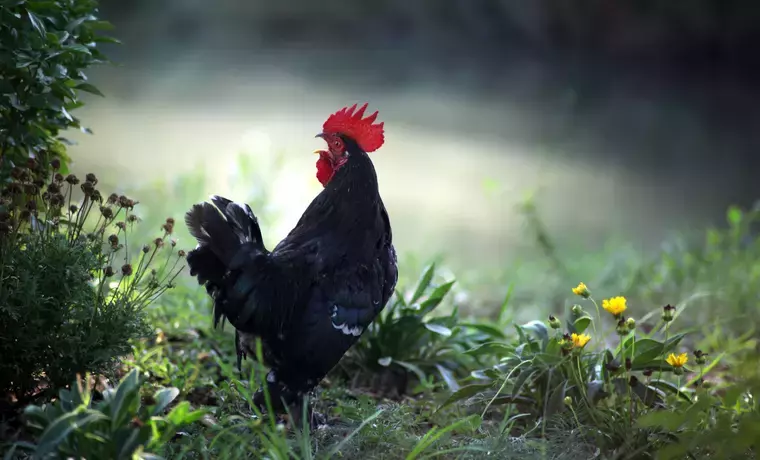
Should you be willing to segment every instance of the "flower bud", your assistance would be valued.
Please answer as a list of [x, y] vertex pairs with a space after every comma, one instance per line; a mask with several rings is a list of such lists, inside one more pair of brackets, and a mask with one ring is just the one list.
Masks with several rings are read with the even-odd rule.
[[629, 331], [630, 331], [634, 330], [636, 326], [636, 322], [634, 318], [628, 318], [626, 321], [626, 325]]
[[549, 324], [552, 329], [557, 329], [561, 328], [561, 323], [559, 319], [552, 315], [550, 315], [549, 318]]
[[681, 367], [673, 367], [673, 371], [675, 375], [680, 376], [684, 374], [684, 369]]
[[572, 306], [571, 310], [574, 315], [579, 317], [580, 316], [583, 314], [583, 309], [580, 305], [576, 304]]
[[669, 304], [663, 307], [662, 317], [663, 322], [670, 322], [674, 319], [675, 307]]
[[627, 325], [626, 321], [621, 319], [617, 324], [616, 329], [616, 333], [621, 336], [627, 335], [630, 332]]
[[568, 396], [566, 396], [563, 401], [566, 406], [571, 407], [572, 407], [573, 402], [572, 397]]

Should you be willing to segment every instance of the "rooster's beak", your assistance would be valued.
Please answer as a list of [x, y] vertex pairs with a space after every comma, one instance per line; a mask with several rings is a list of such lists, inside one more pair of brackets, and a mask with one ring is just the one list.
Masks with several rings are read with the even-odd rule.
[[326, 135], [324, 132], [322, 133], [320, 133], [315, 136], [315, 138], [322, 138], [324, 139]]

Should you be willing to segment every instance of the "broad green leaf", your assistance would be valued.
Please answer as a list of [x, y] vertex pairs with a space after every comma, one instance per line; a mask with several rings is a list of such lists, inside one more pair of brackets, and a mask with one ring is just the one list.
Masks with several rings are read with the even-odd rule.
[[493, 338], [504, 339], [507, 337], [502, 330], [495, 326], [490, 324], [480, 323], [460, 323], [459, 326], [466, 328], [471, 328], [476, 330]]
[[545, 347], [549, 339], [549, 335], [548, 330], [546, 326], [542, 321], [535, 320], [520, 326], [523, 329], [528, 330], [534, 333]]
[[164, 411], [179, 394], [179, 389], [173, 387], [160, 389], [154, 396], [156, 403], [151, 410], [151, 416], [155, 416], [159, 414]]
[[445, 337], [451, 337], [452, 333], [451, 329], [439, 324], [431, 323], [424, 323], [425, 328], [435, 333]]
[[99, 412], [93, 411], [79, 412], [75, 411], [66, 413], [51, 423], [45, 430], [37, 441], [37, 448], [35, 452], [36, 456], [40, 458], [44, 458], [57, 450], [59, 445], [74, 431], [86, 426], [90, 423], [107, 419], [107, 416]]
[[577, 334], [582, 334], [588, 327], [591, 324], [592, 320], [589, 316], [582, 316], [574, 321], [574, 329]]

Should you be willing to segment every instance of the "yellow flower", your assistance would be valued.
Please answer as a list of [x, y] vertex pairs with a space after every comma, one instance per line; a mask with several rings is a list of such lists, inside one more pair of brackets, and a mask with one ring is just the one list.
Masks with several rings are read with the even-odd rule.
[[687, 353], [682, 353], [678, 355], [672, 353], [667, 357], [666, 362], [675, 368], [682, 368], [688, 361], [688, 357]]
[[575, 333], [571, 334], [571, 339], [575, 348], [582, 348], [589, 342], [591, 338], [589, 335], [585, 334], [581, 334], [579, 335]]
[[627, 308], [627, 302], [626, 298], [622, 296], [620, 296], [607, 299], [603, 300], [602, 307], [607, 311], [616, 317], [623, 313]]
[[572, 289], [572, 292], [576, 295], [586, 298], [590, 297], [590, 292], [585, 284], [586, 283], [580, 282], [576, 287]]

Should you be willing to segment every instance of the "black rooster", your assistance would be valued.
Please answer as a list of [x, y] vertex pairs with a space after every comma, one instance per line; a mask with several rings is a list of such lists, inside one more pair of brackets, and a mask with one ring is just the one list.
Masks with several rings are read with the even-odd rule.
[[[374, 151], [384, 143], [383, 123], [375, 124], [377, 113], [363, 119], [367, 103], [356, 112], [356, 105], [339, 111], [329, 117], [319, 135], [328, 143], [328, 150], [318, 150], [317, 177], [325, 188], [310, 204], [292, 231], [270, 252], [265, 248], [257, 220], [247, 204], [242, 205], [214, 195], [209, 203], [196, 204], [186, 215], [186, 225], [199, 244], [187, 257], [191, 275], [195, 276], [213, 299], [215, 325], [224, 317], [235, 327], [238, 368], [242, 357], [255, 354], [255, 338], [261, 337], [265, 364], [271, 368], [267, 380], [273, 403], [284, 401], [291, 409], [296, 420], [300, 414], [303, 395], [312, 391], [357, 340], [387, 303], [397, 283], [397, 263], [389, 218], [379, 193], [377, 175], [367, 152]], [[264, 397], [260, 389], [254, 401], [261, 406]]]

